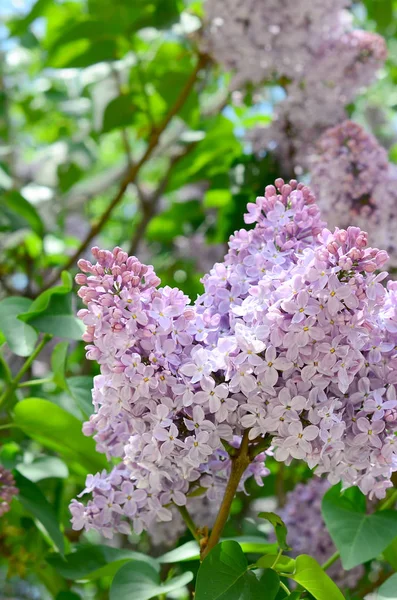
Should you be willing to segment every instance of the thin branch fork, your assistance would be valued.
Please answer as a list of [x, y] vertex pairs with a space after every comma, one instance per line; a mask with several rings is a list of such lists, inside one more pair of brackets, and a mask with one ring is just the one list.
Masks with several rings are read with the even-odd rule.
[[141, 158], [129, 168], [121, 183], [119, 190], [98, 221], [93, 226], [76, 251], [69, 259], [46, 283], [41, 291], [47, 289], [57, 282], [63, 270], [69, 270], [77, 261], [80, 256], [86, 249], [90, 243], [98, 234], [102, 229], [108, 220], [113, 211], [118, 205], [123, 197], [129, 185], [134, 182], [142, 167], [149, 159], [159, 142], [161, 136], [174, 116], [176, 116], [187, 100], [201, 70], [209, 61], [208, 56], [201, 54], [195, 67], [176, 101], [158, 127], [153, 129], [149, 139], [147, 149]]

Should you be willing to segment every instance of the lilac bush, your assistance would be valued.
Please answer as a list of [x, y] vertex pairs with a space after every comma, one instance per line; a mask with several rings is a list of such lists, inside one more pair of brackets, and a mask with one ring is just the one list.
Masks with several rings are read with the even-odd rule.
[[[204, 292], [192, 305], [180, 290], [161, 286], [152, 268], [117, 248], [110, 252], [93, 248], [96, 264], [80, 260], [79, 295], [87, 307], [78, 313], [86, 326], [87, 357], [98, 362], [102, 373], [95, 377], [93, 396], [95, 412], [83, 431], [95, 438], [98, 450], [120, 461], [110, 472], [88, 476], [84, 493], [93, 494], [86, 506], [74, 499], [71, 506], [74, 528], [95, 528], [110, 538], [113, 531], [126, 533], [150, 528], [154, 522], [172, 520], [171, 506], [185, 507], [198, 494], [219, 505], [232, 480], [243, 490], [246, 479], [253, 476], [260, 485], [266, 473], [265, 452], [274, 452], [275, 459], [290, 464], [293, 459], [302, 459], [332, 484], [342, 481], [345, 487], [356, 485], [371, 498], [383, 498], [391, 485], [390, 476], [397, 468], [395, 442], [397, 429], [396, 370], [397, 324], [397, 282], [381, 285], [388, 273], [381, 271], [388, 257], [385, 251], [367, 246], [367, 234], [357, 227], [326, 229], [311, 189], [293, 180], [286, 184], [280, 178], [249, 206], [244, 220], [255, 227], [238, 231], [230, 238], [228, 255], [203, 278]], [[244, 450], [246, 462], [241, 462], [237, 482], [234, 464]]]
[[[312, 160], [311, 177], [311, 184], [318, 200], [322, 213], [330, 226], [347, 227], [352, 221], [368, 231], [370, 244], [384, 244], [395, 266], [396, 236], [395, 210], [396, 200], [396, 169], [389, 164], [387, 153], [374, 137], [366, 132], [361, 126], [351, 121], [345, 121], [339, 125], [326, 131], [319, 140]], [[332, 203], [328, 200], [332, 197]]]

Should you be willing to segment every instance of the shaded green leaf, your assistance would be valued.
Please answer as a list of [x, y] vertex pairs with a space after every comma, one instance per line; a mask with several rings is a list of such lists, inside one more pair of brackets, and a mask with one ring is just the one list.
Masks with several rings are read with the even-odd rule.
[[59, 527], [59, 524], [54, 511], [52, 507], [43, 494], [37, 485], [25, 477], [18, 470], [14, 470], [14, 476], [16, 485], [19, 491], [18, 495], [18, 499], [25, 509], [42, 524], [50, 537], [62, 555], [64, 552], [64, 539]]
[[379, 555], [393, 540], [397, 535], [397, 512], [387, 510], [368, 515], [363, 512], [363, 507], [360, 491], [353, 491], [341, 496], [339, 486], [334, 486], [325, 494], [322, 504], [322, 514], [331, 537], [341, 556], [342, 563], [345, 569], [350, 569]]
[[112, 576], [119, 570], [121, 566], [127, 562], [138, 561], [146, 563], [157, 572], [159, 570], [159, 566], [155, 559], [140, 553], [125, 549], [120, 549], [102, 545], [80, 545], [76, 552], [66, 555], [64, 560], [58, 556], [51, 556], [46, 560], [54, 567], [58, 573], [67, 579], [74, 580], [94, 580], [106, 576]]
[[131, 95], [121, 95], [110, 102], [107, 106], [104, 112], [102, 129], [102, 133], [106, 133], [116, 128], [127, 127], [133, 123], [135, 114], [138, 109]]
[[260, 579], [260, 582], [267, 594], [263, 597], [267, 600], [274, 600], [276, 597], [280, 587], [280, 579], [278, 575], [275, 571], [270, 568], [266, 568], [264, 572]]
[[12, 351], [19, 356], [28, 356], [32, 353], [38, 338], [37, 332], [29, 325], [16, 318], [20, 315], [28, 311], [32, 304], [31, 300], [21, 297], [14, 297], [10, 296], [0, 302], [0, 328], [4, 335], [8, 345]]
[[134, 598], [141, 600], [148, 600], [161, 594], [165, 594], [169, 592], [177, 590], [187, 585], [193, 578], [193, 574], [188, 572], [178, 577], [173, 578], [162, 584], [157, 570], [151, 565], [146, 562], [132, 561], [124, 565], [116, 574], [113, 580], [110, 590], [110, 600], [130, 600]]
[[87, 472], [94, 473], [107, 467], [107, 462], [104, 456], [96, 452], [94, 440], [83, 435], [80, 421], [75, 417], [50, 401], [37, 398], [28, 398], [18, 403], [14, 408], [14, 421], [30, 437], [36, 440], [44, 446], [60, 454], [66, 461], [69, 467], [75, 472], [85, 476]]
[[1, 199], [1, 203], [18, 217], [19, 221], [19, 225], [14, 222], [14, 228], [22, 228], [27, 226], [37, 233], [41, 237], [44, 233], [44, 228], [42, 220], [34, 206], [29, 202], [18, 192], [14, 190], [10, 190], [10, 191], [3, 193]]

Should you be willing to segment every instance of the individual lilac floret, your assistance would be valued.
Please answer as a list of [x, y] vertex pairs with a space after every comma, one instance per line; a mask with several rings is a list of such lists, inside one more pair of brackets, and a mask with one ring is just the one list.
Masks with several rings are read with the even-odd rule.
[[[323, 520], [321, 510], [322, 499], [329, 487], [329, 483], [325, 480], [315, 477], [305, 484], [300, 483], [287, 495], [285, 507], [278, 511], [288, 530], [287, 542], [292, 548], [291, 555], [295, 557], [301, 554], [311, 554], [321, 565], [334, 554], [336, 550]], [[339, 558], [326, 572], [341, 589], [348, 588], [354, 588], [364, 575], [364, 567], [360, 565], [348, 571], [344, 570]]]
[[389, 252], [392, 259], [396, 260], [394, 242], [395, 232], [396, 204], [395, 177], [389, 165], [386, 151], [382, 148], [373, 136], [365, 132], [361, 126], [351, 121], [347, 121], [326, 131], [318, 142], [315, 155], [312, 160], [311, 181], [323, 215], [330, 226], [346, 227], [351, 223], [367, 229], [370, 243], [378, 244], [383, 243]]
[[0, 465], [0, 517], [10, 510], [11, 501], [19, 492], [15, 485], [15, 481], [13, 476], [11, 472]]
[[[396, 370], [397, 327], [395, 287], [381, 285], [387, 274], [379, 271], [388, 259], [386, 252], [367, 246], [367, 234], [356, 226], [331, 232], [324, 228], [313, 193], [304, 185], [279, 179], [248, 207], [245, 221], [255, 227], [238, 231], [230, 238], [228, 255], [203, 278], [204, 292], [192, 306], [180, 290], [159, 286], [153, 270], [116, 248], [113, 253], [93, 250], [99, 262], [94, 266], [84, 261], [80, 264], [88, 275], [78, 275], [76, 280], [84, 285], [79, 293], [88, 307], [79, 313], [87, 327], [87, 357], [98, 362], [102, 373], [94, 378], [93, 398], [95, 411], [83, 430], [94, 437], [99, 451], [123, 460], [112, 472], [88, 477], [85, 492], [93, 495], [86, 507], [76, 500], [72, 505], [74, 527], [96, 528], [109, 536], [114, 530], [127, 532], [131, 522], [136, 533], [151, 527], [154, 522], [173, 519], [172, 505], [185, 506], [199, 490], [211, 501], [219, 502], [231, 471], [230, 449], [239, 447], [244, 434], [252, 447], [273, 445], [275, 458], [288, 464], [295, 458], [304, 460], [319, 473], [325, 473], [332, 484], [342, 480], [344, 486], [358, 485], [363, 492], [379, 499], [384, 496], [397, 465], [394, 441], [397, 429]], [[239, 489], [243, 491], [246, 478], [253, 476], [260, 485], [267, 472], [264, 453], [257, 455], [243, 475]]]

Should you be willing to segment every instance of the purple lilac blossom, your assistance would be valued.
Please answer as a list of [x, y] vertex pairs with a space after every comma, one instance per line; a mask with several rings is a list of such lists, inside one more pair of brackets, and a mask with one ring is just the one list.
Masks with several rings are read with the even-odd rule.
[[[292, 549], [290, 553], [294, 558], [301, 554], [311, 554], [321, 565], [335, 553], [336, 549], [327, 530], [322, 517], [321, 508], [322, 498], [330, 486], [326, 480], [314, 477], [307, 483], [300, 483], [292, 491], [287, 494], [286, 503], [284, 507], [278, 511], [288, 530], [287, 541]], [[355, 587], [364, 574], [364, 567], [361, 565], [348, 571], [344, 570], [339, 558], [326, 572], [341, 589]]]
[[0, 517], [10, 510], [11, 502], [14, 496], [18, 495], [18, 490], [15, 485], [15, 481], [13, 476], [11, 472], [2, 466], [0, 464]]
[[[82, 259], [76, 280], [82, 287], [78, 293], [87, 307], [78, 313], [86, 325], [87, 357], [98, 362], [102, 371], [94, 380], [93, 397], [95, 412], [83, 428], [87, 435], [94, 435], [98, 450], [123, 461], [110, 472], [87, 477], [85, 493], [93, 493], [86, 506], [74, 499], [71, 507], [74, 528], [94, 528], [111, 537], [113, 531], [130, 532], [130, 522], [137, 533], [159, 521], [172, 520], [171, 504], [185, 505], [200, 488], [209, 500], [219, 502], [230, 472], [230, 458], [223, 446], [238, 446], [246, 429], [253, 445], [265, 437], [272, 440], [275, 458], [288, 464], [295, 458], [304, 460], [320, 474], [326, 474], [330, 483], [342, 482], [344, 487], [355, 485], [371, 497], [383, 498], [397, 465], [395, 438], [397, 427], [396, 372], [397, 359], [397, 284], [381, 285], [387, 273], [379, 271], [388, 259], [386, 252], [367, 246], [367, 234], [356, 227], [331, 232], [324, 227], [312, 190], [304, 185], [279, 179], [249, 206], [244, 220], [255, 228], [237, 231], [229, 240], [229, 251], [223, 263], [217, 263], [203, 279], [204, 292], [192, 306], [181, 290], [161, 287], [152, 267], [147, 267], [117, 247], [112, 253], [94, 248], [95, 266]], [[243, 491], [246, 478], [253, 476], [260, 485], [267, 471], [263, 452], [246, 469], [239, 489]]]
[[374, 137], [366, 132], [361, 126], [351, 121], [346, 121], [326, 131], [319, 140], [316, 147], [316, 152], [312, 158], [311, 183], [323, 215], [329, 226], [347, 227], [351, 223], [368, 230], [369, 242], [375, 245], [383, 243], [391, 258], [394, 266], [397, 258], [395, 254], [396, 209], [397, 205], [396, 186], [396, 175], [393, 167], [389, 164], [387, 154]]

